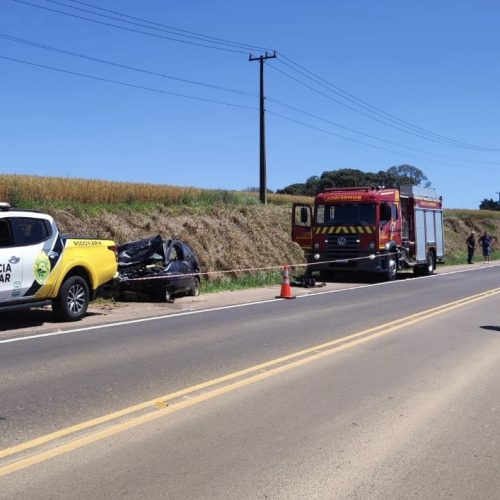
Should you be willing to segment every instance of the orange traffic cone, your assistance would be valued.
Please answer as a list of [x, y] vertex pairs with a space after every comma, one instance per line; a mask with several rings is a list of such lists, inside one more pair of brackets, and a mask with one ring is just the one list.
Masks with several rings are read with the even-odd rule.
[[288, 265], [285, 265], [283, 271], [283, 277], [280, 296], [278, 296], [275, 298], [292, 299], [296, 298], [296, 297], [292, 295], [292, 291], [291, 289], [288, 271]]

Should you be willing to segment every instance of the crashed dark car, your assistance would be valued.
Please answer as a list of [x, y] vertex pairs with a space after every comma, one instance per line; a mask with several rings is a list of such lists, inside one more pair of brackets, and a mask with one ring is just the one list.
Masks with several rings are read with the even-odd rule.
[[118, 246], [118, 276], [116, 285], [121, 296], [129, 292], [148, 296], [151, 300], [173, 302], [174, 297], [185, 295], [197, 296], [200, 292], [200, 268], [198, 259], [192, 249], [184, 242], [174, 239], [164, 239], [160, 235], [150, 238], [131, 242]]

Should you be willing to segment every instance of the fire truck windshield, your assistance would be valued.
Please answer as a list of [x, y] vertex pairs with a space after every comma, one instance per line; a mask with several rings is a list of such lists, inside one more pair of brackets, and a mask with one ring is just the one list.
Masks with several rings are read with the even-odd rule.
[[316, 224], [321, 225], [352, 225], [375, 226], [376, 222], [376, 208], [375, 204], [356, 204], [346, 203], [344, 204], [326, 205], [322, 204], [316, 206], [315, 217]]

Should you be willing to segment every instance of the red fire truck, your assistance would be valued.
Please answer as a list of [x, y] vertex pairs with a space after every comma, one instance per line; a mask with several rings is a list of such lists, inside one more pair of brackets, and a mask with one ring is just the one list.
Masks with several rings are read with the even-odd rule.
[[400, 189], [373, 187], [335, 188], [328, 189], [316, 196], [314, 206], [294, 203], [292, 217], [292, 239], [304, 249], [309, 266], [307, 272], [318, 271], [322, 275], [337, 271], [357, 271], [377, 273], [387, 280], [395, 280], [398, 270], [413, 268], [416, 275], [429, 275], [433, 273], [437, 262], [444, 263], [444, 248], [442, 198], [437, 196], [434, 189], [402, 185]]

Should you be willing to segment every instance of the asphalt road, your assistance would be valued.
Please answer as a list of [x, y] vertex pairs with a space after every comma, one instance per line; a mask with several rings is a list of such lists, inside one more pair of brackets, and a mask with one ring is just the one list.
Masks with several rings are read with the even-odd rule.
[[500, 498], [500, 325], [499, 308], [500, 266], [478, 267], [469, 271], [330, 292], [288, 301], [274, 301], [210, 311], [184, 312], [177, 316], [42, 337], [0, 340], [0, 498], [439, 498]]

